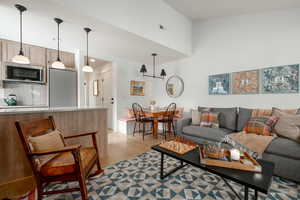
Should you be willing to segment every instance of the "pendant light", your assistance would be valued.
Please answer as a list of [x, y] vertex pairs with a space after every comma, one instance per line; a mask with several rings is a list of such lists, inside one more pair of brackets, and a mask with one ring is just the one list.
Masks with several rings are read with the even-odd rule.
[[16, 4], [15, 7], [19, 10], [20, 14], [20, 49], [19, 54], [15, 56], [12, 58], [12, 62], [18, 63], [21, 64], [30, 64], [30, 59], [25, 56], [24, 55], [23, 49], [22, 32], [22, 16], [23, 12], [27, 10], [27, 8], [19, 4]]
[[86, 60], [86, 64], [82, 69], [82, 71], [87, 72], [93, 72], [93, 69], [90, 65], [89, 67], [89, 63], [88, 48], [89, 50], [88, 41], [88, 35], [91, 30], [90, 28], [84, 28], [85, 31], [87, 35], [87, 53]]
[[148, 77], [163, 79], [167, 76], [165, 75], [167, 75], [165, 70], [163, 68], [161, 71], [160, 76], [158, 76], [155, 74], [156, 60], [156, 56], [159, 54], [153, 53], [151, 55], [153, 58], [153, 74], [151, 75], [144, 74], [147, 73], [147, 69], [145, 64], [144, 64], [141, 66], [140, 73], [142, 73], [143, 76]]
[[58, 33], [57, 40], [57, 59], [56, 61], [52, 63], [52, 68], [64, 69], [65, 67], [65, 65], [61, 62], [60, 57], [60, 25], [63, 21], [63, 20], [58, 18], [54, 18], [54, 20], [57, 24], [58, 29], [56, 30], [58, 30], [57, 35]]

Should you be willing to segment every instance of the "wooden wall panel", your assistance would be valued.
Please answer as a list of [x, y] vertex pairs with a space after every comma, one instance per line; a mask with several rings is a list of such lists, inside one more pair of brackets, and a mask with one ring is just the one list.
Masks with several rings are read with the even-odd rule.
[[[97, 138], [101, 157], [107, 153], [107, 130], [106, 121], [107, 113], [106, 109], [97, 109], [95, 110], [86, 110], [62, 112], [46, 113], [23, 114], [11, 115], [0, 115], [0, 188], [1, 190], [1, 185], [32, 175], [31, 169], [26, 157], [17, 132], [14, 123], [17, 120], [32, 120], [45, 118], [51, 115], [54, 117], [57, 128], [63, 131], [63, 134], [67, 136], [70, 135], [82, 132], [91, 131], [98, 131]], [[91, 138], [87, 137], [83, 139], [75, 139], [69, 142], [84, 145], [91, 145]]]

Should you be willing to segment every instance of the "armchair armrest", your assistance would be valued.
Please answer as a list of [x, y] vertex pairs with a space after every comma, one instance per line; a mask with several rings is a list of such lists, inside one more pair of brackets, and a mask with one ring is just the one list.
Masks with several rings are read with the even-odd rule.
[[64, 137], [64, 139], [70, 139], [80, 137], [87, 136], [91, 135], [89, 136], [92, 136], [92, 139], [93, 145], [97, 152], [98, 152], [97, 141], [96, 137], [97, 131], [90, 131], [92, 132], [88, 132], [75, 135], [67, 136]]
[[68, 146], [61, 148], [50, 150], [45, 151], [33, 152], [29, 153], [30, 156], [39, 156], [53, 154], [66, 152], [70, 152], [80, 149], [81, 145], [71, 145], [73, 146]]
[[97, 134], [97, 131], [90, 131], [92, 132], [88, 132], [75, 135], [67, 136], [64, 137], [64, 139], [68, 139], [80, 137], [86, 136], [93, 135]]
[[183, 128], [186, 126], [189, 126], [191, 124], [192, 120], [192, 118], [190, 117], [186, 118], [184, 118], [180, 120], [179, 119], [176, 123], [177, 135], [180, 136], [182, 135]]

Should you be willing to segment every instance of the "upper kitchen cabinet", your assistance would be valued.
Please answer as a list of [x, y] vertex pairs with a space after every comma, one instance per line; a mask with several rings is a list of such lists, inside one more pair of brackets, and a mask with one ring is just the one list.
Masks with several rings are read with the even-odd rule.
[[[23, 49], [24, 55], [30, 59], [31, 65], [42, 66], [46, 66], [46, 49], [44, 48], [32, 45], [23, 44]], [[3, 40], [2, 43], [2, 58], [3, 62], [11, 62], [13, 57], [18, 54], [19, 54], [20, 48], [20, 43], [18, 42], [6, 40]]]
[[27, 45], [28, 47], [29, 54], [29, 58], [31, 62], [31, 65], [42, 66], [47, 66], [46, 63], [46, 48], [44, 48], [36, 46], [31, 45]]
[[[20, 48], [20, 43], [18, 42], [6, 40], [3, 40], [2, 43], [2, 58], [3, 62], [11, 62], [13, 57], [19, 54]], [[29, 49], [28, 45], [24, 44], [23, 45], [23, 51], [25, 56], [28, 57], [29, 57]]]
[[[61, 62], [63, 62], [66, 68], [75, 68], [75, 55], [72, 53], [61, 51], [60, 52], [60, 56]], [[48, 67], [51, 67], [52, 63], [57, 60], [57, 50], [51, 49], [47, 49], [47, 63]]]
[[75, 55], [73, 53], [65, 52], [61, 52], [61, 57], [62, 61], [65, 65], [66, 67], [71, 68], [75, 68]]

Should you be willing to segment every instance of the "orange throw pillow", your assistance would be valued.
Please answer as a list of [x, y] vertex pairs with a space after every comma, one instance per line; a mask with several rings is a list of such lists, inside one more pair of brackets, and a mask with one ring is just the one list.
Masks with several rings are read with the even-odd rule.
[[274, 127], [277, 122], [279, 118], [275, 116], [262, 116], [260, 117], [251, 117], [247, 124], [244, 128], [243, 131], [245, 131], [247, 133], [253, 133], [258, 135], [269, 136], [273, 135], [272, 132], [273, 127]]

